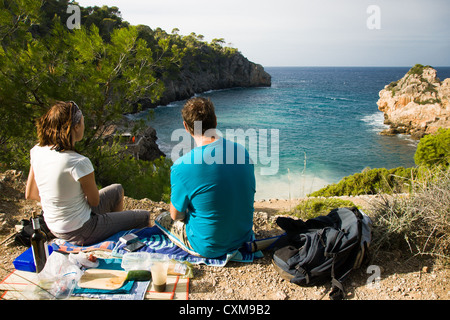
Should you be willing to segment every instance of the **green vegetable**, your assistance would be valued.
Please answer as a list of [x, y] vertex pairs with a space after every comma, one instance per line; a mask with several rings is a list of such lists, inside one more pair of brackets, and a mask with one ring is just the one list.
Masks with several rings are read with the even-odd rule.
[[151, 272], [146, 270], [132, 270], [128, 272], [126, 280], [129, 281], [133, 280], [138, 281], [147, 281], [151, 279]]

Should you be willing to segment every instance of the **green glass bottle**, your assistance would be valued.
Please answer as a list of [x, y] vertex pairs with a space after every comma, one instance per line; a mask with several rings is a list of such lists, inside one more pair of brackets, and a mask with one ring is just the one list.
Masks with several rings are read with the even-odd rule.
[[34, 212], [32, 215], [32, 224], [34, 231], [31, 237], [31, 244], [33, 255], [34, 262], [36, 267], [36, 272], [39, 273], [44, 267], [48, 257], [49, 256], [46, 236], [42, 230], [41, 231], [40, 226], [39, 219]]

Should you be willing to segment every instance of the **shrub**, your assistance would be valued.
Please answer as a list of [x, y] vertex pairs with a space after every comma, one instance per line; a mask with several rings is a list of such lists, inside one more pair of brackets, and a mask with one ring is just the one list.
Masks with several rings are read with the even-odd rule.
[[421, 167], [430, 168], [434, 166], [440, 166], [445, 169], [449, 167], [450, 159], [450, 129], [441, 129], [434, 135], [427, 135], [420, 140], [414, 157], [415, 163], [420, 167], [412, 168], [399, 167], [391, 169], [379, 168], [374, 169], [366, 168], [362, 172], [347, 176], [337, 183], [328, 185], [321, 189], [310, 194], [309, 196], [323, 196], [327, 197], [332, 196], [355, 195], [384, 193], [387, 194], [407, 192], [411, 189], [411, 179], [420, 178], [423, 170]]
[[327, 197], [332, 196], [357, 195], [370, 194], [376, 194], [380, 192], [391, 194], [392, 193], [398, 193], [407, 191], [409, 188], [409, 180], [411, 177], [416, 175], [416, 169], [410, 168], [399, 167], [391, 169], [379, 168], [374, 169], [366, 168], [361, 173], [357, 173], [343, 178], [342, 180], [335, 184], [331, 184], [319, 190], [314, 192], [309, 195], [314, 197], [321, 196]]
[[408, 72], [408, 74], [415, 75], [422, 75], [423, 71], [423, 69], [427, 68], [431, 68], [432, 67], [428, 65], [424, 66], [420, 64], [417, 64], [411, 68]]
[[412, 180], [411, 191], [408, 196], [392, 196], [380, 195], [381, 200], [372, 203], [372, 212], [374, 216], [374, 228], [372, 248], [376, 252], [381, 249], [407, 249], [414, 255], [430, 255], [444, 262], [449, 262], [450, 256], [450, 169], [436, 168], [423, 170], [421, 179]]
[[154, 201], [161, 201], [168, 202], [170, 199], [170, 168], [172, 164], [172, 160], [162, 157], [153, 161], [148, 161], [138, 160], [128, 155], [124, 155], [120, 157], [115, 157], [103, 158], [99, 168], [101, 175], [96, 175], [97, 181], [101, 187], [114, 183], [120, 183], [124, 187], [125, 195], [135, 199], [139, 199], [148, 198]]
[[287, 214], [293, 215], [301, 219], [305, 220], [316, 217], [320, 215], [325, 215], [329, 213], [332, 209], [340, 207], [351, 207], [355, 206], [352, 201], [333, 198], [325, 198], [323, 199], [317, 198], [315, 199], [307, 199], [303, 201], [298, 205], [290, 212]]
[[436, 165], [440, 165], [446, 168], [449, 166], [450, 160], [450, 129], [442, 129], [441, 127], [435, 135], [428, 135], [423, 137], [418, 144], [416, 152], [414, 158], [416, 165], [422, 165], [427, 167], [431, 167]]

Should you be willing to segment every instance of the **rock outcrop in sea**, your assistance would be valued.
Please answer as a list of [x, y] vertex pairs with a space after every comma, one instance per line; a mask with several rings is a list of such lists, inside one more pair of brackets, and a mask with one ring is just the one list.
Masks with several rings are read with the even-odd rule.
[[429, 66], [415, 65], [404, 77], [386, 86], [379, 94], [379, 99], [377, 103], [379, 110], [384, 112], [385, 123], [391, 127], [380, 134], [392, 135], [395, 134], [408, 134], [415, 139], [419, 139], [425, 135], [435, 133], [440, 128], [450, 128], [450, 77], [442, 81], [436, 76], [436, 70]]
[[124, 118], [122, 122], [118, 124], [108, 126], [103, 133], [105, 143], [111, 144], [114, 136], [121, 136], [122, 145], [126, 146], [126, 152], [137, 159], [152, 161], [166, 155], [160, 150], [156, 142], [158, 138], [157, 137], [156, 130], [150, 126], [145, 127], [134, 135], [132, 135], [129, 129], [134, 126], [133, 122]]

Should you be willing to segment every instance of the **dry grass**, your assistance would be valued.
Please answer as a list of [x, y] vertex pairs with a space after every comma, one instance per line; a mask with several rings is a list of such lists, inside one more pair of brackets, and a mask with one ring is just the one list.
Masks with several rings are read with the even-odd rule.
[[413, 255], [431, 255], [439, 261], [446, 263], [450, 262], [450, 169], [434, 168], [425, 170], [420, 179], [411, 181], [411, 192], [406, 196], [381, 196], [381, 200], [372, 204], [372, 209], [375, 218], [373, 240], [374, 253], [381, 249], [408, 249]]

